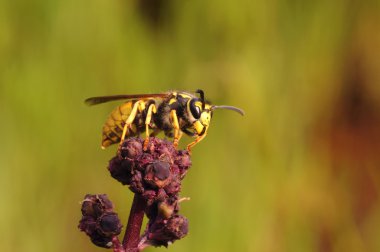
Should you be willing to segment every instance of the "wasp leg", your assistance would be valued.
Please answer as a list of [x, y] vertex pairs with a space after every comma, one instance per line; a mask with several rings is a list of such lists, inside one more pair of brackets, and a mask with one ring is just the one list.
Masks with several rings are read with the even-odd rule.
[[176, 148], [178, 146], [178, 142], [182, 134], [181, 135], [179, 125], [178, 118], [176, 112], [176, 110], [171, 110], [170, 114], [172, 119], [172, 122], [174, 130], [174, 137], [173, 144]]
[[178, 140], [177, 141], [179, 142], [183, 135], [183, 132], [180, 130], [179, 129]]
[[150, 104], [148, 109], [146, 118], [145, 122], [146, 130], [146, 137], [144, 143], [144, 150], [146, 150], [149, 142], [149, 135], [150, 137], [149, 130], [149, 125], [151, 121], [152, 115], [152, 113], [156, 113], [157, 111], [156, 106], [154, 104]]
[[143, 100], [139, 100], [134, 104], [130, 114], [126, 121], [124, 126], [122, 135], [121, 139], [120, 144], [124, 141], [127, 131], [128, 128], [130, 127], [134, 120], [137, 114], [138, 110], [141, 111], [145, 109], [145, 105]]
[[187, 145], [187, 150], [191, 155], [191, 148], [202, 140], [203, 140], [203, 139], [207, 134], [207, 133], [206, 131], [203, 135], [199, 136], [191, 143]]

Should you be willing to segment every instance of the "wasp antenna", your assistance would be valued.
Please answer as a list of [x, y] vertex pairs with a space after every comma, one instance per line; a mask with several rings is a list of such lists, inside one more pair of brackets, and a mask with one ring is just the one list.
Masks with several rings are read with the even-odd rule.
[[245, 113], [242, 109], [232, 106], [225, 105], [221, 105], [215, 106], [217, 105], [211, 107], [211, 109], [212, 111], [216, 109], [222, 109], [231, 110], [236, 112], [242, 115], [243, 117]]
[[196, 92], [197, 93], [200, 95], [200, 98], [202, 102], [202, 109], [205, 109], [205, 102], [204, 95], [204, 91], [200, 89], [197, 89]]
[[202, 101], [204, 101], [204, 91], [200, 89], [197, 89], [196, 92], [197, 93], [199, 94]]

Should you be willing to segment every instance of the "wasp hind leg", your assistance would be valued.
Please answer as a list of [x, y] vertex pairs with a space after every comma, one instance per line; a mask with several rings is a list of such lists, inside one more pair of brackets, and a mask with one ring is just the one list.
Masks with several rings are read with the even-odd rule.
[[144, 149], [145, 150], [146, 150], [149, 142], [149, 136], [150, 138], [149, 129], [149, 124], [151, 123], [152, 115], [152, 114], [157, 112], [157, 110], [155, 104], [150, 104], [152, 105], [149, 105], [145, 122], [146, 132], [146, 136], [143, 147]]
[[182, 131], [180, 129], [178, 119], [176, 112], [176, 110], [171, 110], [170, 115], [171, 115], [172, 123], [174, 130], [174, 137], [173, 144], [177, 149], [178, 143], [179, 141], [182, 136]]
[[128, 128], [130, 128], [133, 122], [136, 117], [137, 113], [143, 111], [145, 108], [145, 104], [143, 100], [140, 100], [136, 102], [134, 104], [130, 114], [127, 119], [123, 128], [123, 132], [121, 137], [120, 144], [121, 145], [125, 138], [127, 133]]

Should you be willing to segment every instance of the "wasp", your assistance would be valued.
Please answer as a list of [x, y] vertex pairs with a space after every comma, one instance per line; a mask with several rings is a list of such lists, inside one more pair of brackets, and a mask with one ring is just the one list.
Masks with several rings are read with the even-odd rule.
[[187, 150], [191, 153], [191, 148], [199, 142], [206, 136], [214, 110], [219, 109], [225, 109], [234, 111], [244, 116], [244, 111], [234, 106], [220, 105], [212, 105], [204, 99], [204, 92], [198, 89], [194, 94], [181, 91], [171, 91], [163, 93], [151, 94], [120, 95], [93, 97], [86, 99], [85, 104], [92, 105], [118, 100], [127, 100], [113, 110], [104, 124], [102, 132], [102, 142], [101, 146], [103, 149], [113, 144], [122, 143], [126, 137], [138, 136], [145, 131], [146, 137], [144, 143], [144, 149], [146, 149], [149, 141], [149, 137], [154, 136], [163, 131], [167, 137], [172, 137], [174, 146], [177, 147], [180, 139], [184, 133], [189, 136], [196, 137], [194, 141], [187, 145]]

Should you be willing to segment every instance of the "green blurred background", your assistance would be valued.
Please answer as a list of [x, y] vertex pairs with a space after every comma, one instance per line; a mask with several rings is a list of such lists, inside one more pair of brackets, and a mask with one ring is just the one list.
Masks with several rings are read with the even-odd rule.
[[[127, 0], [55, 1], [44, 0], [24, 1], [2, 0], [0, 4], [0, 129], [2, 142], [0, 154], [0, 241], [1, 251], [99, 251], [77, 227], [80, 218], [79, 203], [86, 193], [108, 193], [125, 224], [133, 194], [110, 177], [106, 168], [108, 160], [115, 154], [115, 146], [104, 151], [100, 149], [101, 129], [108, 114], [119, 102], [87, 108], [82, 101], [89, 96], [159, 92], [173, 89], [193, 91], [201, 87], [212, 103], [235, 105], [247, 111], [245, 118], [225, 110], [215, 113], [207, 138], [193, 149], [193, 165], [184, 182], [182, 196], [191, 196], [191, 201], [182, 203], [181, 213], [190, 219], [190, 234], [168, 248], [172, 251], [380, 251], [380, 132], [380, 1], [320, 1], [282, 0], [256, 1], [246, 0], [224, 1]], [[190, 138], [182, 138], [182, 144], [190, 142]], [[168, 251], [150, 248], [146, 251]]]

